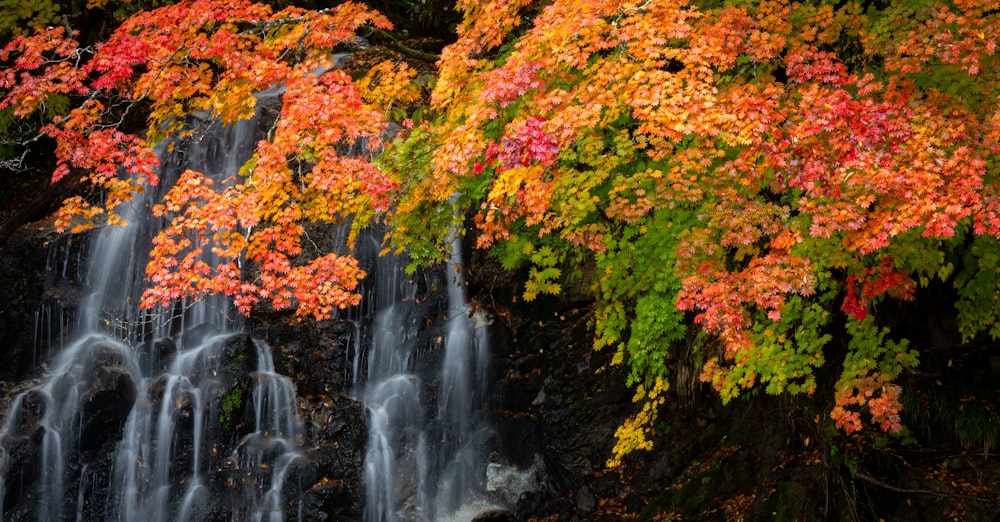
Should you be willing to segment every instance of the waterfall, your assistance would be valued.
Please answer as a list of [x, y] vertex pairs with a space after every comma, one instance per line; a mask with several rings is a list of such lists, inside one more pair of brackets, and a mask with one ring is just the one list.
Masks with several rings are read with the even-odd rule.
[[[376, 261], [374, 277], [374, 313], [367, 351], [355, 355], [355, 395], [366, 404], [369, 412], [369, 440], [365, 462], [366, 502], [365, 522], [468, 520], [481, 511], [493, 506], [485, 489], [488, 448], [494, 435], [484, 412], [488, 395], [489, 346], [483, 313], [471, 310], [465, 294], [464, 268], [461, 256], [461, 238], [456, 233], [451, 246], [449, 264], [439, 280], [420, 285], [405, 273], [406, 256], [383, 256]], [[444, 310], [436, 310], [433, 293], [435, 285], [446, 287]], [[357, 358], [367, 357], [367, 369]], [[434, 317], [438, 311], [444, 311], [442, 319]], [[376, 244], [371, 248], [378, 248], [378, 238], [369, 238]]]
[[[194, 137], [177, 145], [172, 153], [161, 150], [161, 186], [138, 195], [120, 210], [128, 226], [106, 226], [92, 233], [82, 283], [89, 293], [80, 300], [73, 327], [38, 325], [35, 332], [70, 331], [65, 341], [36, 352], [55, 352], [38, 381], [15, 396], [0, 428], [0, 504], [4, 511], [3, 520], [76, 521], [104, 520], [119, 521], [250, 520], [276, 522], [290, 518], [286, 488], [303, 456], [301, 449], [303, 430], [291, 382], [276, 372], [268, 345], [244, 335], [227, 299], [212, 297], [159, 310], [141, 311], [136, 307], [143, 289], [143, 275], [152, 238], [162, 224], [152, 218], [148, 210], [184, 169], [198, 170], [222, 183], [247, 160], [260, 134], [257, 120], [227, 126], [193, 119]], [[39, 318], [52, 317], [52, 310], [41, 310]]]
[[[249, 157], [260, 135], [260, 121], [247, 121], [228, 126], [192, 118], [190, 137], [161, 149], [161, 185], [137, 196], [120, 210], [128, 225], [94, 230], [82, 254], [78, 277], [86, 293], [71, 313], [49, 307], [39, 310], [35, 333], [46, 344], [35, 348], [44, 374], [19, 388], [0, 426], [0, 505], [4, 521], [236, 521], [273, 522], [304, 519], [306, 510], [302, 483], [315, 484], [297, 399], [289, 380], [277, 372], [268, 345], [245, 332], [228, 299], [216, 296], [178, 302], [173, 307], [144, 311], [138, 309], [151, 240], [163, 225], [148, 212], [184, 170], [197, 170], [224, 187]], [[366, 260], [365, 294], [360, 305], [335, 318], [347, 328], [345, 352], [350, 361], [353, 398], [367, 407], [368, 440], [364, 461], [364, 518], [371, 522], [468, 520], [483, 510], [512, 504], [491, 494], [489, 472], [498, 464], [487, 461], [497, 437], [488, 420], [489, 364], [488, 319], [467, 302], [461, 238], [455, 233], [446, 270], [422, 269], [415, 278], [405, 273], [406, 255], [379, 255], [383, 236], [376, 224], [360, 236], [354, 254]], [[67, 271], [67, 259], [49, 263]]]

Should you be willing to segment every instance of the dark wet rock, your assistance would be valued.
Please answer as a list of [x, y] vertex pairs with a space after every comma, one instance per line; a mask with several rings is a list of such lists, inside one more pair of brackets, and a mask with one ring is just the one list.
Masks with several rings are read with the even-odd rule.
[[354, 337], [356, 330], [349, 324], [337, 321], [325, 321], [318, 324], [310, 324], [285, 321], [275, 315], [266, 324], [264, 338], [273, 348], [276, 369], [290, 377], [295, 383], [304, 430], [303, 446], [312, 465], [311, 474], [303, 476], [297, 487], [302, 491], [299, 497], [288, 499], [297, 508], [288, 511], [291, 520], [297, 520], [300, 505], [303, 521], [320, 520], [343, 521], [361, 520], [364, 506], [363, 467], [367, 434], [367, 414], [364, 406], [347, 395], [351, 386]]
[[516, 312], [504, 309], [496, 312], [507, 319], [496, 326], [511, 328], [497, 337], [508, 340], [508, 346], [498, 346], [496, 363], [500, 377], [496, 387], [502, 409], [495, 412], [499, 433], [501, 459], [524, 471], [533, 465], [540, 470], [535, 487], [522, 493], [511, 507], [521, 520], [557, 516], [561, 520], [589, 520], [596, 506], [598, 494], [583, 484], [592, 482], [604, 469], [616, 428], [626, 417], [630, 397], [615, 373], [607, 372], [598, 375], [592, 370], [604, 361], [593, 359], [588, 346], [580, 341], [586, 333], [587, 310], [548, 302]]
[[596, 506], [596, 500], [593, 494], [587, 485], [581, 485], [574, 495], [577, 510], [582, 513], [589, 513], [593, 511]]
[[303, 492], [302, 495], [304, 512], [310, 515], [302, 517], [302, 521], [315, 520], [319, 521], [328, 520], [332, 521], [347, 520], [360, 520], [360, 513], [357, 505], [349, 509], [344, 509], [356, 502], [358, 492], [353, 490], [347, 481], [341, 480], [332, 480], [324, 477]]
[[496, 509], [492, 509], [480, 513], [472, 518], [471, 522], [517, 522], [520, 520], [511, 512], [506, 510]]
[[100, 451], [95, 454], [94, 458], [76, 470], [74, 475], [73, 488], [66, 494], [75, 496], [75, 503], [69, 505], [78, 506], [80, 513], [79, 520], [108, 520], [108, 510], [107, 498], [109, 485], [114, 482], [110, 480], [113, 475], [116, 462], [114, 454], [109, 451]]
[[216, 326], [211, 324], [206, 323], [197, 325], [189, 329], [184, 331], [180, 338], [180, 347], [183, 349], [189, 349], [200, 345], [209, 339], [222, 333], [220, 329]]
[[[28, 516], [33, 508], [33, 504], [22, 501], [34, 493], [39, 475], [41, 471], [39, 464], [38, 449], [42, 446], [45, 433], [44, 427], [36, 426], [33, 430], [22, 432], [18, 438], [6, 438], [2, 441], [4, 472], [8, 474], [11, 470], [18, 472], [18, 480], [5, 480], [4, 485], [4, 520], [31, 520]], [[29, 513], [23, 513], [26, 509]]]
[[48, 220], [18, 228], [0, 248], [0, 274], [4, 275], [0, 289], [0, 344], [3, 348], [4, 361], [0, 368], [0, 381], [16, 381], [36, 371], [49, 355], [50, 346], [57, 346], [68, 332], [81, 294], [76, 279], [81, 240], [57, 234]]
[[81, 401], [83, 405], [81, 419], [80, 448], [84, 460], [92, 460], [102, 451], [106, 453], [113, 451], [115, 445], [121, 439], [125, 423], [135, 400], [137, 391], [133, 376], [120, 365], [96, 365], [88, 375], [85, 388], [81, 394]]
[[157, 339], [151, 342], [143, 343], [138, 346], [136, 350], [140, 355], [141, 366], [149, 373], [159, 373], [165, 371], [173, 361], [178, 352], [178, 348], [175, 339], [168, 337]]
[[[43, 418], [49, 407], [49, 398], [44, 392], [37, 390], [28, 390], [19, 399], [19, 404], [10, 413], [10, 417], [4, 420], [10, 428], [6, 435], [7, 439], [17, 439], [25, 437], [38, 429]], [[3, 446], [6, 447], [6, 439]]]

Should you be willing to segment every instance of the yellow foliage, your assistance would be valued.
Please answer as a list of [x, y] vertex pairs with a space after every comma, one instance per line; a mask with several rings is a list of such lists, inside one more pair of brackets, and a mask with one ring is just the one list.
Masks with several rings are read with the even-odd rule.
[[613, 456], [606, 463], [606, 467], [613, 468], [622, 466], [622, 458], [627, 454], [637, 450], [650, 450], [654, 446], [650, 439], [654, 431], [653, 425], [658, 417], [659, 408], [665, 401], [664, 393], [669, 389], [669, 383], [662, 377], [658, 377], [650, 390], [643, 385], [639, 385], [633, 398], [633, 403], [642, 403], [642, 408], [637, 414], [627, 419], [615, 432], [616, 442], [612, 450]]
[[356, 82], [356, 86], [364, 102], [379, 106], [385, 110], [389, 110], [395, 104], [409, 104], [419, 100], [420, 94], [419, 89], [413, 81], [416, 76], [416, 71], [403, 62], [397, 62], [390, 60], [386, 60], [371, 68], [365, 76]]

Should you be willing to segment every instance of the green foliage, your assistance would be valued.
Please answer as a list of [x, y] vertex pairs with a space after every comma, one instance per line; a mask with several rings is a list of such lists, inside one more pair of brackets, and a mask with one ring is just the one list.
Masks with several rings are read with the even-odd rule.
[[973, 111], [980, 111], [989, 106], [991, 92], [987, 92], [982, 84], [969, 75], [963, 74], [960, 65], [942, 64], [912, 75], [915, 85], [922, 89], [929, 90], [933, 89], [947, 96], [956, 103], [960, 104]]
[[960, 227], [952, 238], [932, 238], [922, 237], [918, 231], [910, 231], [901, 235], [900, 240], [891, 245], [886, 249], [898, 266], [902, 268], [913, 277], [921, 287], [926, 287], [934, 280], [947, 281], [953, 276], [956, 269], [956, 264], [960, 264], [960, 256], [966, 245], [966, 227]]
[[979, 333], [987, 333], [994, 339], [1000, 339], [1000, 283], [1000, 239], [988, 236], [976, 236], [964, 252], [961, 270], [956, 275], [954, 283], [960, 297], [955, 306], [958, 312], [959, 327], [964, 341], [969, 341]]
[[661, 210], [656, 211], [635, 223], [625, 226], [617, 239], [608, 240], [608, 250], [596, 254], [596, 273], [594, 287], [598, 303], [595, 313], [595, 348], [614, 347], [616, 351], [613, 363], [628, 363], [628, 384], [643, 383], [651, 386], [658, 377], [665, 377], [668, 372], [669, 352], [674, 343], [684, 339], [687, 331], [684, 314], [674, 305], [681, 285], [673, 270], [678, 234], [690, 226], [695, 218], [692, 212]]
[[[812, 394], [816, 388], [816, 379], [814, 371], [825, 363], [823, 349], [832, 337], [826, 330], [831, 316], [829, 302], [811, 302], [799, 296], [793, 296], [786, 303], [778, 322], [770, 322], [762, 317], [753, 324], [754, 337], [760, 349], [754, 352], [754, 359], [739, 370], [753, 372], [760, 376], [761, 383], [766, 383], [766, 392], [773, 395], [784, 393], [797, 394], [803, 393]], [[733, 388], [720, 390], [724, 400], [735, 397], [739, 390]]]
[[461, 20], [461, 15], [455, 8], [455, 2], [451, 0], [369, 0], [367, 4], [384, 14], [391, 20], [398, 31], [403, 31], [405, 35], [414, 36], [449, 37], [453, 32], [455, 27]]
[[140, 12], [157, 8], [172, 4], [177, 3], [177, 0], [97, 0], [104, 4], [106, 8], [112, 10], [112, 15], [115, 20], [122, 21]]
[[533, 301], [539, 293], [557, 294], [562, 290], [558, 281], [562, 273], [561, 269], [557, 267], [562, 257], [546, 245], [529, 253], [531, 265], [523, 294], [524, 300]]
[[970, 451], [980, 451], [987, 454], [1000, 444], [1000, 418], [997, 400], [1000, 387], [991, 375], [987, 359], [993, 352], [992, 347], [973, 347], [957, 353], [953, 351], [943, 351], [929, 354], [921, 359], [921, 366], [931, 373], [911, 378], [902, 398], [905, 409], [905, 419], [912, 432], [926, 445], [953, 446]]
[[58, 17], [60, 10], [60, 5], [50, 0], [0, 0], [0, 40], [18, 35], [29, 34], [40, 28], [58, 23]]
[[901, 387], [894, 382], [904, 370], [915, 368], [918, 363], [918, 352], [910, 347], [907, 339], [896, 341], [886, 338], [890, 330], [876, 326], [874, 319], [870, 316], [860, 321], [849, 321], [846, 326], [849, 335], [848, 352], [843, 363], [843, 370], [836, 386], [836, 405], [831, 413], [838, 427], [848, 432], [859, 431], [862, 426], [860, 409], [870, 413], [872, 423], [880, 425], [885, 432], [900, 432], [903, 428], [899, 413], [902, 408], [900, 401]]
[[410, 260], [407, 271], [411, 274], [419, 267], [442, 262], [446, 259], [448, 241], [457, 225], [461, 225], [462, 216], [456, 211], [461, 205], [468, 205], [471, 197], [475, 197], [476, 191], [452, 200], [438, 201], [411, 196], [419, 191], [417, 187], [434, 184], [430, 163], [437, 140], [426, 126], [415, 129], [406, 135], [391, 142], [377, 160], [379, 166], [387, 171], [402, 173], [399, 179], [400, 193], [397, 203], [397, 210], [386, 217], [390, 230], [385, 252], [401, 253], [405, 251]]
[[918, 360], [916, 351], [909, 347], [909, 340], [903, 339], [896, 341], [887, 338], [890, 332], [887, 328], [878, 328], [873, 317], [869, 317], [861, 321], [849, 321], [846, 326], [849, 336], [848, 353], [844, 361], [841, 382], [845, 384], [862, 380], [865, 376], [877, 375], [888, 381], [892, 381], [904, 370], [916, 367]]
[[1000, 420], [995, 412], [986, 404], [971, 398], [965, 398], [959, 404], [958, 410], [954, 424], [954, 433], [963, 449], [980, 450], [986, 455], [1000, 443]]
[[5, 159], [14, 154], [14, 148], [10, 142], [8, 132], [12, 124], [18, 121], [14, 114], [14, 110], [11, 106], [6, 108], [0, 109], [0, 136], [7, 139], [0, 140], [0, 144], [2, 144], [2, 148], [0, 148], [0, 159]]

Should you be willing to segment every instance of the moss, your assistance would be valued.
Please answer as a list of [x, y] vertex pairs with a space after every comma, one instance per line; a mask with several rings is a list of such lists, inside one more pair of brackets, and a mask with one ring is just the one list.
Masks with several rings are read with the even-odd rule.
[[13, 283], [14, 290], [13, 292], [14, 298], [12, 304], [13, 310], [24, 313], [28, 313], [28, 297], [31, 290], [31, 284], [27, 277], [21, 277]]
[[242, 367], [246, 361], [247, 357], [246, 349], [245, 345], [241, 344], [239, 348], [232, 353], [229, 364], [231, 367], [238, 368]]
[[676, 515], [687, 516], [720, 512], [721, 495], [729, 493], [727, 485], [712, 478], [722, 476], [721, 467], [732, 465], [730, 458], [741, 449], [739, 444], [718, 448], [708, 453], [703, 460], [694, 460], [671, 485], [664, 489], [636, 518], [636, 522], [670, 519]]
[[221, 401], [219, 421], [220, 425], [224, 431], [229, 431], [233, 429], [236, 416], [243, 402], [244, 395], [249, 384], [244, 380], [239, 381]]

